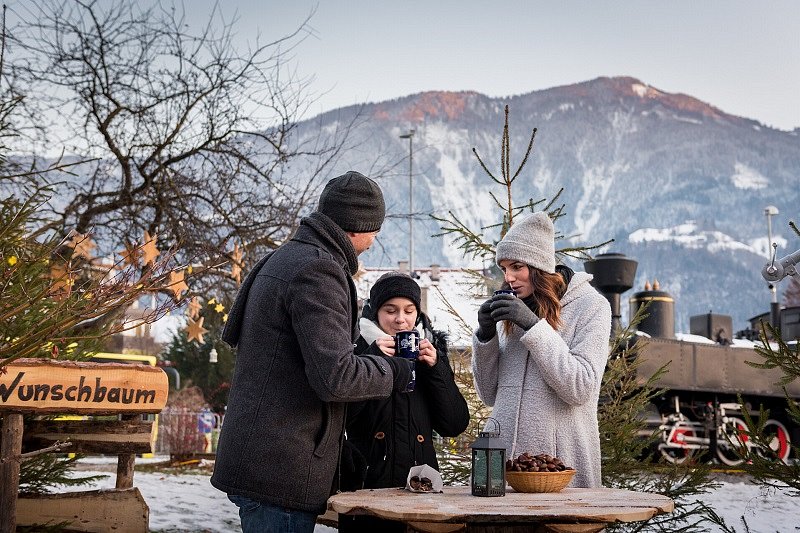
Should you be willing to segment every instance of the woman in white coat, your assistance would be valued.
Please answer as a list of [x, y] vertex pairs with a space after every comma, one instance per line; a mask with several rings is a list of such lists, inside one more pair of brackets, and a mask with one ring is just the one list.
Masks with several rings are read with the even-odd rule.
[[500, 423], [501, 439], [505, 439], [507, 458], [513, 458], [524, 452], [557, 456], [577, 471], [570, 485], [576, 487], [601, 487], [601, 460], [597, 413], [600, 386], [608, 356], [611, 313], [609, 302], [589, 284], [592, 276], [555, 264], [554, 231], [552, 222], [545, 212], [537, 212], [516, 221], [496, 247], [496, 262], [504, 273], [505, 285], [517, 294], [498, 294], [481, 305], [478, 314], [479, 326], [473, 338], [473, 370], [476, 388], [482, 401], [493, 408], [492, 417]]

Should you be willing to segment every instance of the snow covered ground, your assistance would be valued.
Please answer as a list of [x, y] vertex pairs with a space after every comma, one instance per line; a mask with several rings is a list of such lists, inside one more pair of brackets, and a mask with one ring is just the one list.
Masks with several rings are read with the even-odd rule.
[[[210, 485], [208, 475], [187, 474], [177, 475], [136, 470], [133, 483], [141, 492], [150, 509], [150, 530], [156, 532], [240, 532], [237, 508], [224, 495]], [[743, 515], [752, 533], [786, 533], [800, 531], [800, 498], [793, 498], [783, 493], [774, 491], [768, 492], [742, 478], [727, 475], [722, 482], [723, 486], [712, 494], [703, 495], [702, 500], [712, 506], [727, 523], [742, 532], [746, 531], [740, 520]], [[103, 474], [110, 476], [84, 490], [100, 488], [113, 488], [116, 458], [92, 458], [81, 460], [81, 475]], [[318, 524], [315, 533], [335, 533], [335, 529]], [[149, 462], [164, 461], [164, 456], [151, 459], [137, 459], [137, 465]]]

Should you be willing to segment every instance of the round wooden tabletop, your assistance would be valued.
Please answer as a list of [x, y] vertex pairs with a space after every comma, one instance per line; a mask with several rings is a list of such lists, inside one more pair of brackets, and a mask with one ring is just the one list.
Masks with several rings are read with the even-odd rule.
[[509, 490], [504, 497], [472, 497], [469, 486], [459, 487], [445, 487], [442, 493], [414, 493], [400, 488], [364, 490], [340, 493], [331, 497], [328, 507], [341, 514], [366, 514], [409, 523], [470, 524], [551, 523], [594, 524], [598, 525], [619, 522], [631, 522], [647, 520], [659, 514], [671, 512], [675, 506], [670, 498], [656, 494], [606, 488], [568, 488], [556, 493], [519, 493]]

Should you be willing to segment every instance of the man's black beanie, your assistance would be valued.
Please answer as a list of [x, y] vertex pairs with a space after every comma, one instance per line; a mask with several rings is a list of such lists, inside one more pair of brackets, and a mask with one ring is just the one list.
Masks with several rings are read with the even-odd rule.
[[332, 179], [327, 183], [319, 198], [318, 211], [328, 216], [344, 231], [356, 233], [367, 233], [380, 230], [385, 217], [385, 205], [382, 191], [375, 181], [355, 171], [348, 171], [347, 173]]
[[370, 296], [369, 305], [376, 318], [379, 308], [387, 301], [396, 297], [403, 297], [408, 299], [415, 304], [418, 315], [421, 311], [421, 291], [419, 286], [416, 281], [406, 274], [398, 272], [390, 272], [381, 276], [372, 287], [370, 291]]

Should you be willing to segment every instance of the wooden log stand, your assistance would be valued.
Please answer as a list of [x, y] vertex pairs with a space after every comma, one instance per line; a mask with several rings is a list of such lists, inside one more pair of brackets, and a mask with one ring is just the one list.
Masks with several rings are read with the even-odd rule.
[[[152, 423], [138, 421], [140, 414], [159, 413], [167, 403], [168, 379], [162, 369], [140, 364], [92, 363], [30, 359], [20, 359], [5, 366], [0, 377], [0, 415], [2, 419], [0, 450], [0, 533], [13, 533], [18, 525], [70, 522], [69, 529], [75, 531], [90, 531], [147, 532], [149, 523], [149, 510], [138, 490], [133, 487], [134, 462], [136, 453], [152, 453]], [[20, 466], [27, 454], [23, 454], [23, 441], [27, 448], [47, 449], [58, 443], [70, 444], [62, 451], [118, 454], [116, 489], [105, 491], [89, 491], [18, 498]], [[120, 420], [36, 420], [24, 428], [23, 414], [50, 415], [74, 414], [83, 415], [122, 415]]]

